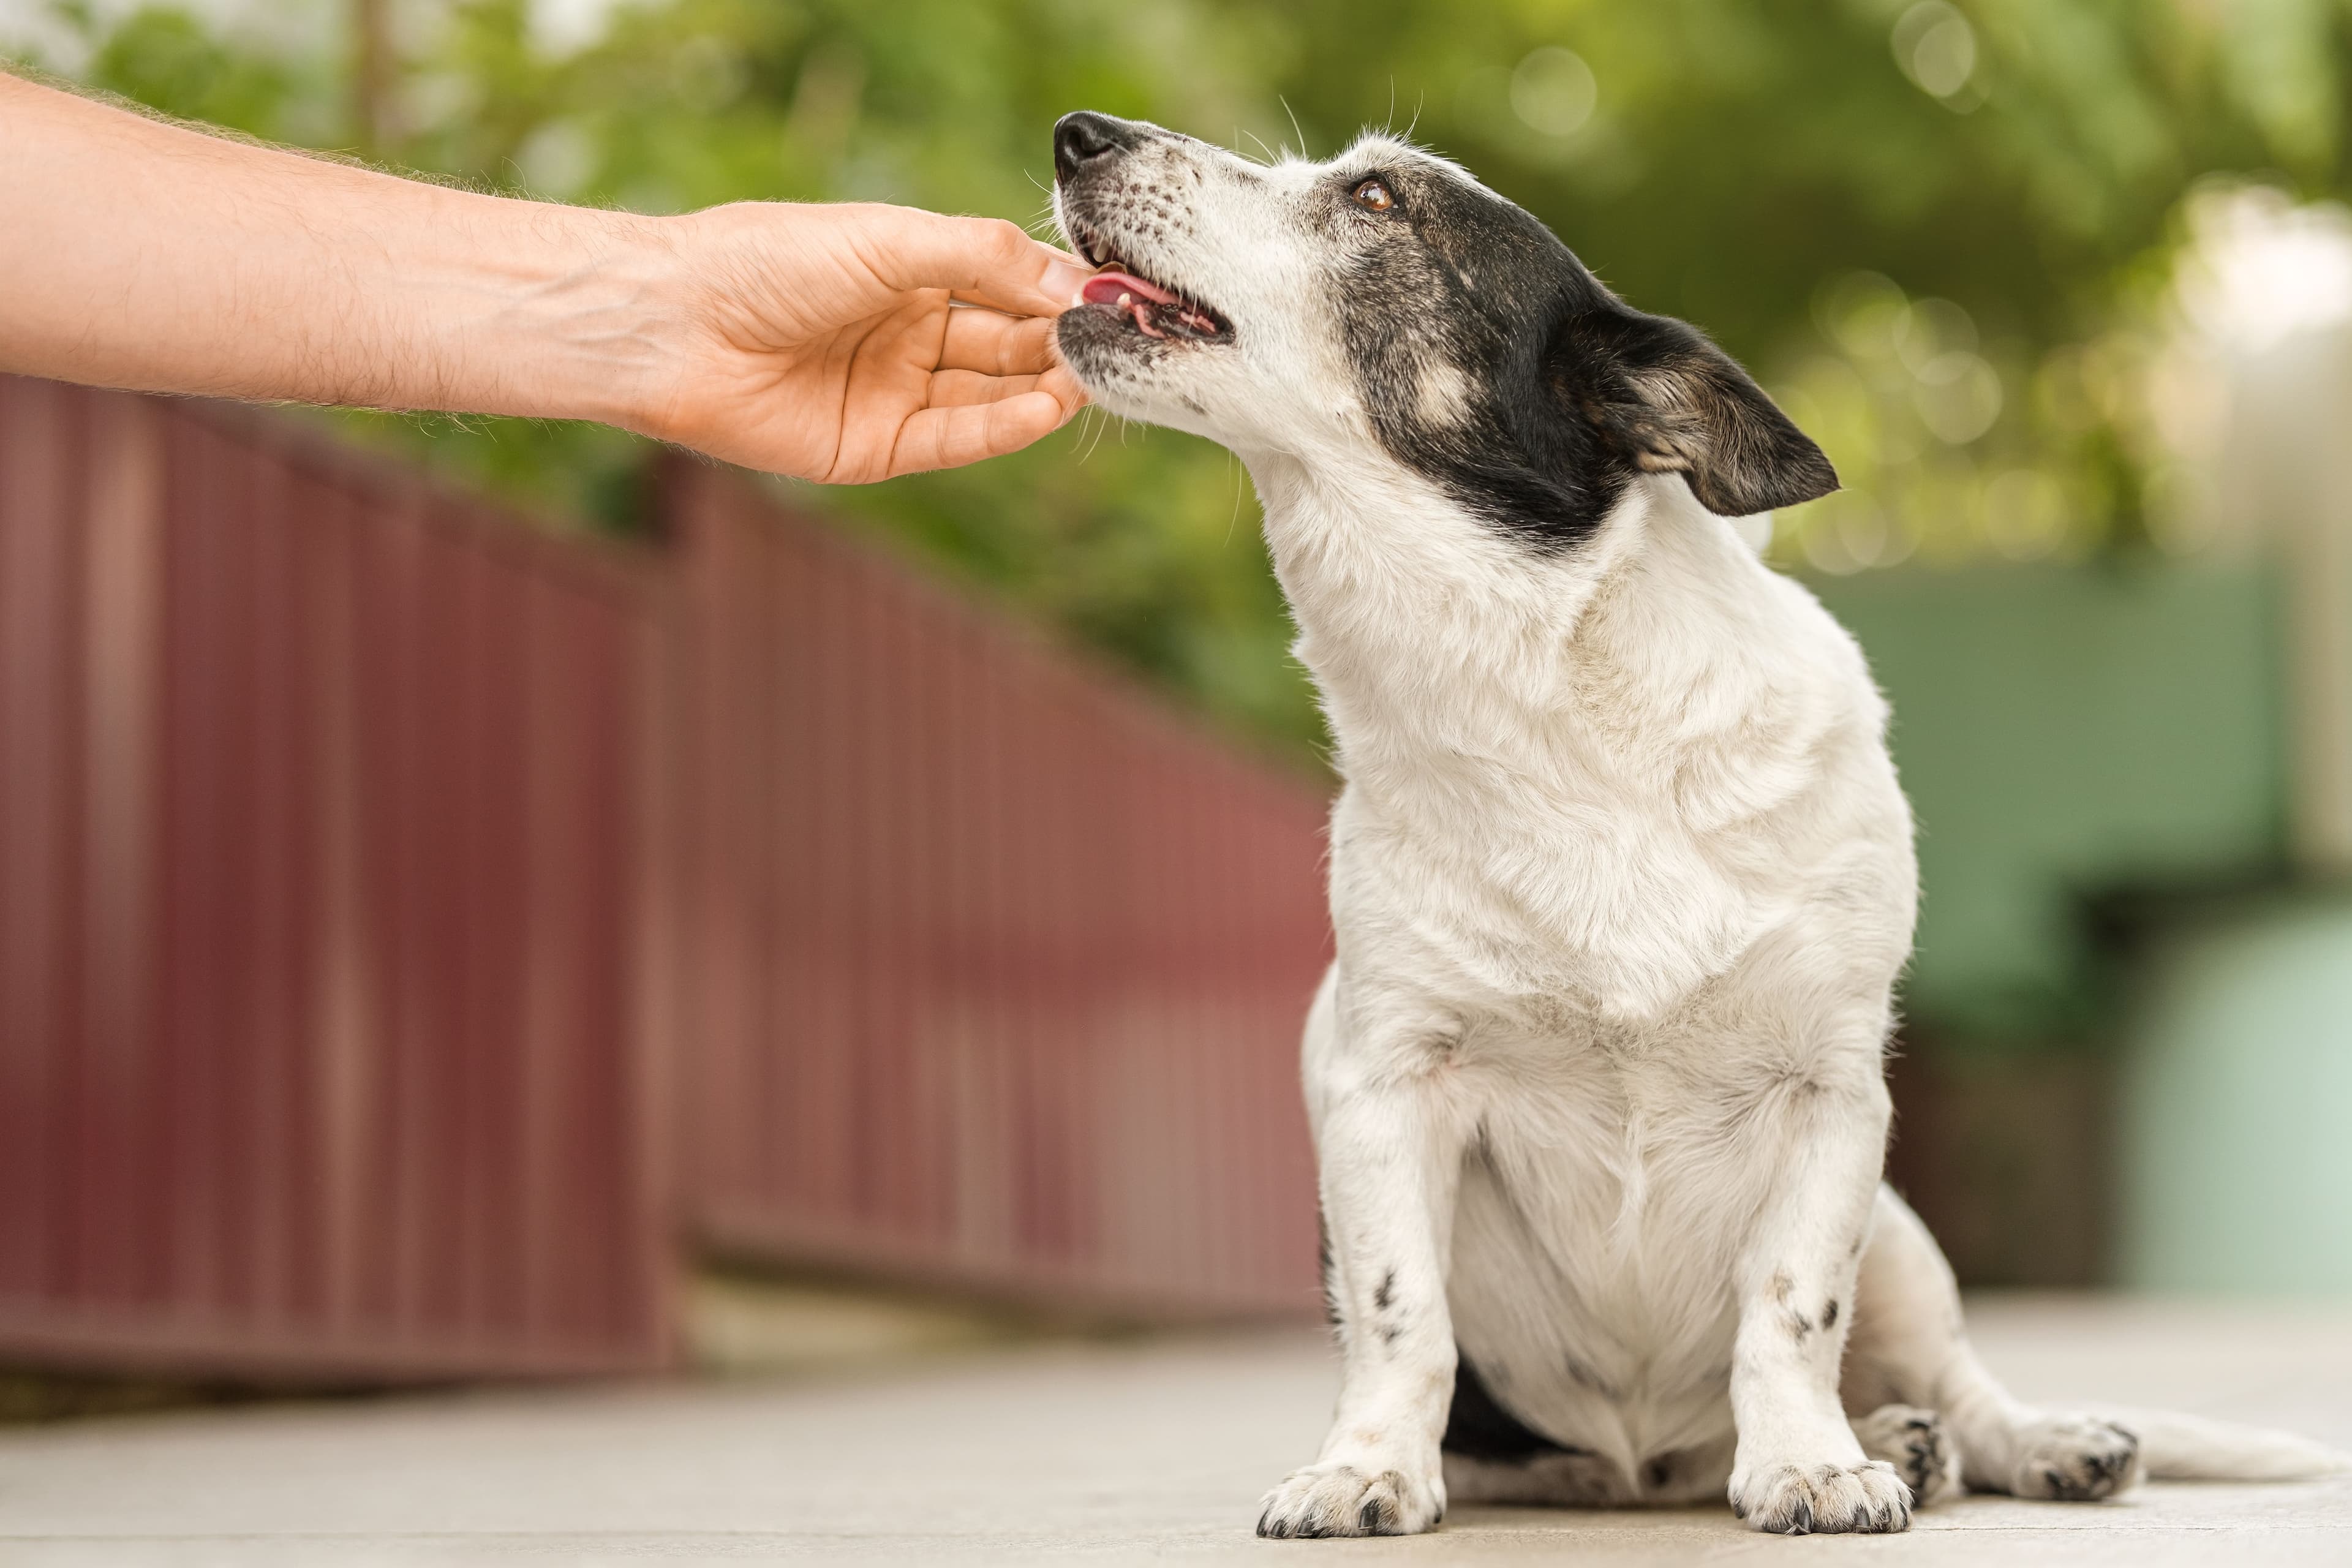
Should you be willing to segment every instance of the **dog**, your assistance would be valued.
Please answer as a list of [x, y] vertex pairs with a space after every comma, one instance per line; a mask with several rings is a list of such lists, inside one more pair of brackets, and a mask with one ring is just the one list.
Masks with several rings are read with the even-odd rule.
[[2044, 1411], [2011, 1398], [1969, 1350], [1952, 1273], [1925, 1226], [1881, 1180], [1890, 1113], [1883, 1064], [1917, 896], [1911, 818], [1885, 742], [1887, 710], [1855, 643], [1800, 584], [1768, 568], [1730, 523], [1835, 489], [1832, 465], [1736, 363], [1691, 326], [1621, 301], [1543, 225], [1450, 162], [1388, 135], [1368, 135], [1333, 161], [1258, 163], [1160, 127], [1080, 111], [1055, 127], [1055, 214], [1070, 247], [1098, 270], [1055, 328], [1060, 354], [1110, 412], [1202, 435], [1242, 458], [1263, 501], [1266, 541], [1336, 743], [1328, 882], [1338, 954], [1310, 1007], [1302, 1054], [1343, 1389], [1322, 1453], [1265, 1498], [1257, 1532], [1275, 1537], [1415, 1533], [1439, 1523], [1450, 1500], [1613, 1505], [1727, 1501], [1757, 1531], [1890, 1532], [1961, 1486], [2046, 1500], [2105, 1499], [2150, 1476], [2279, 1479], [2344, 1468], [2339, 1456], [2297, 1438], [2184, 1418]]

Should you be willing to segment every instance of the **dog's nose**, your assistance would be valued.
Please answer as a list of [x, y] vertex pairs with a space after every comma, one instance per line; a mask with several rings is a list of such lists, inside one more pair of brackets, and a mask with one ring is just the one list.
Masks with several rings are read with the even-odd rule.
[[1068, 179], [1085, 163], [1110, 153], [1133, 147], [1141, 140], [1139, 128], [1128, 121], [1093, 111], [1076, 111], [1059, 119], [1054, 132], [1055, 163], [1057, 179]]

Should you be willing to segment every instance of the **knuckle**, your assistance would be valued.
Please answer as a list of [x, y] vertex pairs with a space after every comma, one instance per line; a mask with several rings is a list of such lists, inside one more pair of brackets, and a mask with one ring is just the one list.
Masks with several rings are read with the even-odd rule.
[[1016, 225], [1005, 219], [974, 219], [970, 221], [980, 226], [975, 238], [997, 260], [1010, 260], [1018, 257], [1027, 243], [1027, 235]]

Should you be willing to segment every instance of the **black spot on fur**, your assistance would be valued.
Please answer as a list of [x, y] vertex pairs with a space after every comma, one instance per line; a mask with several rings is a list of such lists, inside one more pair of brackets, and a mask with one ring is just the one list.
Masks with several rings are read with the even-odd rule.
[[1377, 1308], [1384, 1310], [1392, 1305], [1396, 1276], [1393, 1268], [1385, 1272], [1374, 1294], [1374, 1303]]
[[1822, 1326], [1825, 1329], [1834, 1328], [1839, 1319], [1842, 1304], [1833, 1297], [1825, 1304], [1821, 1317]]
[[[1341, 332], [1377, 435], [1396, 458], [1436, 482], [1454, 500], [1494, 525], [1548, 552], [1568, 547], [1592, 532], [1634, 472], [1628, 458], [1613, 454], [1586, 419], [1567, 416], [1552, 393], [1544, 358], [1549, 335], [1564, 314], [1598, 300], [1604, 291], [1540, 224], [1512, 205], [1434, 171], [1408, 166], [1384, 175], [1400, 197], [1395, 219], [1341, 214], [1338, 188], [1327, 233], [1356, 252], [1332, 291]], [[1426, 392], [1432, 377], [1456, 379], [1466, 396], [1458, 407], [1433, 407]]]
[[1789, 1314], [1788, 1324], [1791, 1337], [1801, 1342], [1813, 1331], [1815, 1324], [1801, 1312], [1792, 1312]]
[[1323, 1302], [1327, 1326], [1337, 1331], [1342, 1320], [1335, 1289], [1333, 1259], [1327, 1223], [1318, 1207], [1318, 1272], [1322, 1287]]
[[1612, 1403], [1622, 1403], [1623, 1396], [1620, 1389], [1601, 1375], [1596, 1368], [1571, 1353], [1563, 1356], [1563, 1369], [1571, 1381]]
[[1486, 1387], [1473, 1362], [1465, 1355], [1458, 1354], [1453, 1398], [1446, 1428], [1440, 1443], [1443, 1449], [1471, 1458], [1503, 1463], [1523, 1463], [1547, 1454], [1589, 1455], [1591, 1451], [1563, 1445], [1535, 1432], [1502, 1407]]
[[1674, 1456], [1662, 1454], [1649, 1460], [1643, 1471], [1645, 1484], [1654, 1490], [1664, 1488], [1672, 1481], [1675, 1472]]
[[[1599, 282], [1543, 224], [1505, 198], [1410, 157], [1380, 173], [1400, 199], [1392, 215], [1344, 211], [1344, 190], [1362, 175], [1352, 169], [1335, 183], [1333, 216], [1322, 226], [1353, 252], [1332, 295], [1376, 432], [1395, 457], [1435, 481], [1460, 505], [1548, 553], [1568, 548], [1592, 532], [1637, 472], [1682, 472], [1700, 503], [1723, 515], [1744, 515], [1825, 495], [1838, 484], [1829, 462], [1732, 360], [1688, 324], [1633, 310]], [[1432, 385], [1463, 394], [1431, 397]]]

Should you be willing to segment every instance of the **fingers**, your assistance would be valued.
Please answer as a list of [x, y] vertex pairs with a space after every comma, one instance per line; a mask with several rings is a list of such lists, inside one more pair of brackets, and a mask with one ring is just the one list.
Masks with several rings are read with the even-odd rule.
[[929, 407], [911, 416], [902, 426], [890, 457], [890, 476], [961, 466], [1020, 449], [1060, 427], [1084, 403], [1083, 394], [1067, 370], [1056, 367], [1037, 377], [1034, 388], [992, 401]]
[[1036, 240], [1008, 221], [938, 215], [909, 208], [869, 205], [833, 209], [850, 228], [850, 241], [868, 270], [887, 287], [899, 290], [946, 289], [958, 298], [1020, 316], [1053, 316], [1075, 303], [1089, 272], [1068, 255]]
[[1055, 321], [1049, 317], [1017, 318], [982, 309], [950, 309], [938, 357], [939, 367], [998, 375], [1040, 374], [1054, 363]]
[[941, 371], [930, 376], [927, 406], [936, 408], [970, 405], [995, 402], [1035, 390], [1040, 375], [997, 376], [971, 371]]

